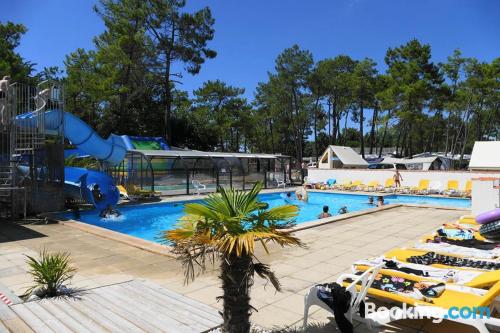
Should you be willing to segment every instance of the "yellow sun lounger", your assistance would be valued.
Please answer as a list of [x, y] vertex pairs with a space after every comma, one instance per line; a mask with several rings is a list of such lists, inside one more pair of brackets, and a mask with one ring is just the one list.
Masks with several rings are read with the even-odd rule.
[[[478, 276], [463, 284], [465, 286], [476, 288], [480, 288], [489, 289], [493, 285], [500, 281], [500, 270], [493, 271], [487, 271], [481, 272]], [[411, 279], [418, 281], [428, 281], [432, 280], [438, 283], [442, 281], [428, 277], [425, 277], [402, 272], [397, 270], [390, 269], [384, 268], [381, 272], [382, 274], [393, 275], [395, 271], [399, 274], [404, 274], [411, 277]], [[357, 271], [365, 271], [373, 266], [359, 264], [354, 266]], [[465, 270], [478, 272], [478, 270], [447, 266], [439, 267], [443, 269], [448, 269]], [[383, 273], [382, 271], [386, 271], [389, 273]], [[387, 260], [391, 260], [388, 257]]]
[[363, 186], [362, 182], [361, 180], [357, 180], [353, 182], [350, 185], [345, 187], [344, 189], [348, 190], [353, 191], [357, 190], [358, 188]]
[[461, 194], [459, 190], [459, 184], [458, 180], [448, 180], [446, 189], [442, 193], [451, 196], [460, 196]]
[[367, 185], [362, 188], [362, 190], [367, 191], [376, 191], [379, 186], [379, 182], [377, 181], [370, 181]]
[[158, 192], [149, 190], [145, 190], [138, 187], [132, 184], [125, 187], [129, 195], [130, 196], [138, 196], [142, 198], [148, 198], [155, 197], [161, 195], [161, 192]]
[[[391, 292], [374, 287], [373, 283], [383, 277], [407, 279], [405, 281], [413, 281], [421, 284], [421, 280], [405, 273], [385, 270], [380, 265], [370, 268], [358, 275], [352, 274], [343, 274], [337, 279], [337, 283], [344, 286], [352, 296], [349, 308], [345, 314], [346, 319], [351, 323], [356, 320], [366, 324], [370, 330], [375, 326], [385, 325], [406, 318], [409, 309], [415, 318], [423, 318], [427, 317], [443, 319], [472, 327], [481, 333], [487, 333], [491, 329], [500, 329], [500, 319], [493, 316], [485, 316], [470, 318], [466, 320], [459, 317], [452, 317], [448, 316], [450, 309], [465, 307], [469, 308], [484, 307], [493, 308], [500, 290], [500, 281], [496, 282], [489, 290], [484, 290], [461, 286], [447, 284], [440, 295], [432, 298], [418, 299], [402, 293]], [[358, 314], [360, 305], [366, 296], [394, 304], [402, 307], [400, 311], [387, 310], [383, 311], [367, 312], [362, 316]], [[305, 296], [304, 301], [304, 328], [307, 328], [307, 318], [310, 306], [315, 305], [327, 310], [333, 312], [327, 305], [318, 298], [318, 292], [322, 286], [313, 286]], [[410, 305], [410, 308], [402, 309], [405, 304]], [[432, 285], [435, 281], [429, 281]]]
[[129, 196], [127, 191], [124, 186], [120, 185], [118, 185], [116, 186], [119, 191], [120, 195], [120, 197], [124, 198], [129, 199]]
[[471, 225], [475, 225], [477, 226], [478, 224], [475, 219], [475, 216], [471, 215], [463, 215], [465, 216], [461, 216], [457, 222], [459, 224]]
[[430, 182], [428, 179], [424, 179], [419, 181], [419, 185], [416, 187], [412, 187], [410, 190], [411, 193], [422, 194], [427, 194], [427, 193], [429, 189]]
[[[425, 300], [420, 300], [391, 292], [373, 288], [372, 287], [368, 289], [368, 296], [379, 298], [390, 301], [394, 301], [411, 305], [421, 305], [434, 306], [448, 309], [452, 307], [471, 307], [489, 306], [500, 293], [500, 281], [497, 281], [490, 289], [482, 294], [478, 294], [471, 292], [466, 292], [467, 288], [461, 291], [460, 287], [454, 288], [449, 284], [446, 284], [446, 288], [441, 295], [432, 299], [432, 303], [428, 302]], [[402, 278], [416, 282], [427, 281], [433, 282], [435, 281], [417, 278], [413, 275], [391, 270], [381, 269], [379, 274]]]
[[332, 188], [338, 190], [342, 190], [351, 185], [351, 181], [349, 180], [347, 180], [341, 183], [334, 184]]
[[393, 192], [395, 189], [395, 182], [393, 178], [387, 178], [385, 182], [383, 186], [384, 187], [380, 186], [379, 189], [380, 191], [389, 192]]
[[465, 188], [464, 195], [466, 197], [471, 197], [472, 186], [472, 182], [471, 180], [467, 180]]

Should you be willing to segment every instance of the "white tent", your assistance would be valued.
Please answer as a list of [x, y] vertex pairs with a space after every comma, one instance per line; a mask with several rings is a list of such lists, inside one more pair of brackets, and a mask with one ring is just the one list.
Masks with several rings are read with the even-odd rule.
[[500, 141], [476, 141], [474, 145], [469, 165], [469, 170], [500, 170]]
[[329, 169], [346, 167], [347, 168], [368, 168], [368, 163], [350, 147], [337, 146], [329, 145], [320, 158], [318, 168], [323, 169]]
[[441, 156], [431, 156], [427, 157], [403, 158], [398, 158], [388, 157], [384, 158], [380, 164], [386, 164], [391, 165], [400, 164], [405, 165], [406, 168], [412, 170], [448, 170], [450, 167], [450, 159], [445, 158]]

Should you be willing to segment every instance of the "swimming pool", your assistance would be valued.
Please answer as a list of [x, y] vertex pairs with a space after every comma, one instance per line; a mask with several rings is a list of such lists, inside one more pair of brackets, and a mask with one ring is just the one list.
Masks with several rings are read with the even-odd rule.
[[[155, 242], [160, 242], [158, 237], [162, 231], [172, 229], [178, 219], [184, 215], [183, 210], [184, 203], [197, 201], [185, 201], [183, 202], [175, 202], [128, 206], [119, 208], [122, 214], [119, 218], [112, 220], [103, 219], [98, 216], [98, 212], [94, 210], [82, 212], [79, 221]], [[309, 203], [299, 206], [300, 210], [295, 222], [298, 224], [317, 219], [324, 205], [329, 205], [331, 215], [337, 215], [340, 208], [345, 206], [350, 213], [376, 207], [368, 204], [368, 195], [334, 193], [309, 192]], [[455, 198], [440, 198], [424, 196], [388, 195], [385, 199], [386, 204], [401, 203], [452, 207], [470, 209], [470, 200]], [[286, 203], [280, 193], [260, 194], [259, 199], [273, 207], [282, 205]], [[63, 217], [72, 219], [73, 215], [66, 212]]]

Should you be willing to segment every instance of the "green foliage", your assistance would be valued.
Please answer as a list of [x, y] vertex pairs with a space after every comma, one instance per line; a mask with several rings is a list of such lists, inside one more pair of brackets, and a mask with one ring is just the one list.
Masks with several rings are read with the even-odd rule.
[[61, 287], [67, 282], [71, 280], [76, 270], [70, 263], [70, 255], [66, 252], [50, 253], [43, 249], [40, 253], [38, 259], [27, 255], [27, 263], [29, 267], [28, 273], [32, 276], [34, 285], [26, 291], [25, 295], [29, 296], [33, 291], [37, 290], [37, 296], [42, 298], [47, 297], [54, 297], [59, 295]]
[[23, 34], [27, 33], [27, 30], [25, 26], [21, 24], [15, 24], [9, 21], [5, 24], [0, 23], [0, 79], [5, 76], [11, 76], [11, 82], [31, 83], [33, 80], [30, 76], [33, 71], [34, 64], [23, 59], [15, 50], [19, 45]]
[[101, 0], [94, 8], [105, 24], [105, 31], [94, 39], [95, 50], [78, 49], [66, 56], [64, 77], [58, 67], [47, 67], [36, 75], [32, 75], [33, 64], [14, 52], [27, 28], [22, 25], [9, 22], [0, 25], [0, 76], [11, 74], [13, 82], [34, 83], [48, 79], [64, 82], [66, 89], [66, 110], [79, 116], [105, 137], [110, 133], [149, 136], [166, 136], [170, 145], [205, 150], [280, 153], [296, 157], [299, 161], [305, 156], [319, 156], [328, 144], [360, 147], [361, 152], [380, 155], [383, 147], [395, 147], [397, 154], [407, 156], [426, 151], [441, 151], [462, 156], [470, 152], [475, 140], [497, 140], [500, 133], [499, 88], [500, 57], [486, 63], [464, 56], [456, 49], [444, 63], [433, 63], [431, 46], [415, 39], [387, 50], [385, 58], [387, 70], [378, 74], [374, 61], [368, 58], [356, 60], [344, 54], [314, 62], [312, 53], [295, 44], [277, 56], [273, 70], [268, 73], [267, 79], [256, 87], [253, 102], [243, 98], [244, 90], [216, 79], [206, 81], [191, 94], [178, 88], [185, 73], [196, 75], [207, 60], [215, 57], [217, 53], [208, 46], [215, 34], [212, 13], [208, 7], [188, 12], [185, 0]]
[[264, 204], [259, 201], [258, 196], [263, 184], [258, 183], [248, 192], [230, 189], [219, 188], [219, 193], [210, 195], [200, 203], [185, 204], [185, 215], [180, 221], [176, 229], [164, 232], [167, 241], [172, 243], [179, 260], [183, 261], [186, 269], [186, 276], [187, 280], [194, 279], [194, 265], [200, 265], [204, 270], [208, 261], [214, 263], [216, 259], [220, 259], [223, 296], [223, 332], [248, 332], [250, 328], [249, 318], [251, 310], [249, 294], [255, 274], [270, 281], [276, 289], [280, 290], [280, 283], [268, 265], [260, 263], [255, 257], [255, 248], [258, 243], [268, 252], [267, 243], [274, 243], [280, 246], [302, 246], [301, 241], [283, 228], [290, 227], [290, 222], [296, 215], [298, 210], [296, 206], [288, 205], [266, 209]]
[[100, 166], [99, 162], [94, 158], [92, 157], [88, 157], [80, 158], [76, 155], [71, 155], [65, 159], [65, 166], [73, 167], [77, 167], [89, 169], [99, 170]]

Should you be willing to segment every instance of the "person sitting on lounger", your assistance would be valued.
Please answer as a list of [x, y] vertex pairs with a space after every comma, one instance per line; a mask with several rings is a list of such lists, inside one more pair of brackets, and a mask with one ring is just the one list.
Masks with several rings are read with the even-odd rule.
[[377, 207], [380, 207], [384, 205], [384, 200], [383, 196], [378, 196], [377, 203]]
[[323, 205], [323, 212], [317, 217], [320, 219], [329, 217], [333, 216], [329, 213], [329, 208], [326, 204], [324, 207]]

